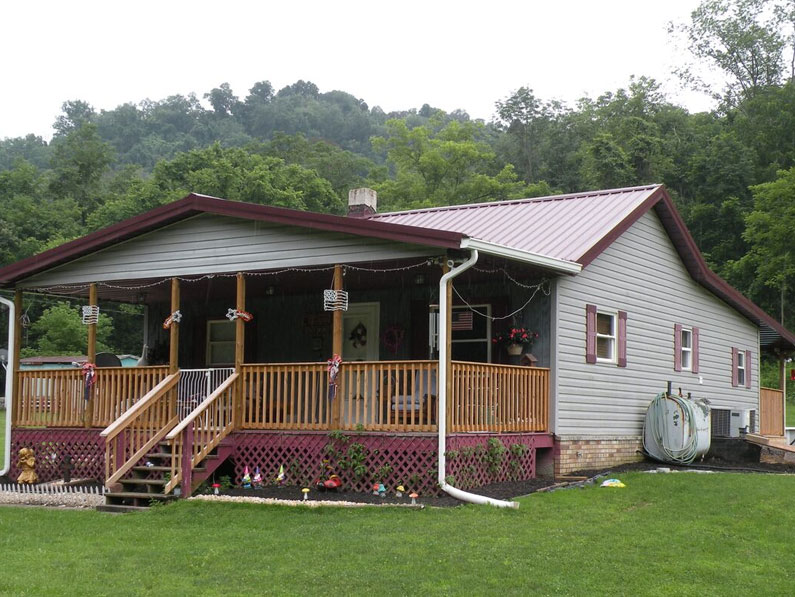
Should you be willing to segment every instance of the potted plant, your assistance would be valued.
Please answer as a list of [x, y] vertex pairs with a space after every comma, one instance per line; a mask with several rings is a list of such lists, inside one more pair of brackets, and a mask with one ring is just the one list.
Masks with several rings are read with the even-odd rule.
[[539, 336], [538, 332], [532, 331], [524, 327], [511, 328], [510, 331], [498, 333], [492, 340], [493, 344], [498, 345], [504, 345], [509, 355], [514, 356], [520, 355], [524, 351], [530, 350], [535, 340]]

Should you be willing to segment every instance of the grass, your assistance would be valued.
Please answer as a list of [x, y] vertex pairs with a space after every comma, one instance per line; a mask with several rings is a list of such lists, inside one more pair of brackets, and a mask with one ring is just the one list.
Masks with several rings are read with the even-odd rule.
[[788, 397], [786, 404], [786, 410], [785, 427], [795, 427], [795, 400]]
[[162, 594], [233, 595], [261, 593], [279, 595], [517, 595], [540, 594], [587, 595], [666, 595], [789, 594], [795, 575], [790, 559], [795, 538], [795, 511], [791, 507], [795, 476], [716, 474], [650, 475], [635, 473], [622, 475], [626, 489], [585, 488], [523, 497], [519, 511], [470, 506], [454, 509], [315, 509], [186, 501], [140, 514], [117, 516], [93, 512], [9, 507], [0, 508], [0, 549], [4, 562], [0, 578], [0, 593], [19, 595], [158, 595]]

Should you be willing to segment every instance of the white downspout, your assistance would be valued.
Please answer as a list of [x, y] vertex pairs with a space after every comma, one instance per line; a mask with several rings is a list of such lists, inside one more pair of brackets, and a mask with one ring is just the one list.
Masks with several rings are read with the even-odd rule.
[[14, 339], [16, 320], [14, 303], [7, 299], [0, 297], [0, 304], [6, 305], [9, 310], [8, 343], [8, 352], [9, 356], [6, 370], [5, 391], [6, 408], [5, 431], [5, 446], [0, 446], [4, 453], [3, 467], [0, 471], [0, 476], [8, 474], [10, 467], [11, 428], [13, 397], [13, 383], [16, 367], [14, 348]]
[[438, 404], [438, 483], [445, 492], [457, 499], [476, 504], [487, 504], [498, 507], [509, 508], [519, 508], [519, 503], [499, 500], [480, 495], [467, 492], [449, 485], [446, 481], [446, 409], [448, 369], [447, 371], [448, 357], [447, 330], [449, 318], [447, 299], [447, 287], [451, 280], [468, 269], [478, 261], [478, 253], [477, 249], [472, 249], [469, 259], [455, 269], [452, 261], [447, 261], [451, 269], [441, 277], [439, 284], [439, 355]]

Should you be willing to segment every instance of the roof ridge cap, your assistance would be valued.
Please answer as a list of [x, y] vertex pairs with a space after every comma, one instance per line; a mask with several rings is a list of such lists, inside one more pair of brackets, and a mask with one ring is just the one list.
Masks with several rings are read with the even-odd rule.
[[663, 186], [662, 182], [652, 184], [602, 190], [588, 191], [546, 196], [515, 199], [456, 205], [438, 206], [423, 208], [417, 208], [390, 212], [378, 213], [368, 216], [368, 219], [377, 219], [381, 217], [422, 213], [462, 210], [489, 207], [496, 207], [508, 205], [515, 205], [525, 203], [558, 201], [578, 198], [597, 197], [622, 192], [648, 190], [653, 191]]

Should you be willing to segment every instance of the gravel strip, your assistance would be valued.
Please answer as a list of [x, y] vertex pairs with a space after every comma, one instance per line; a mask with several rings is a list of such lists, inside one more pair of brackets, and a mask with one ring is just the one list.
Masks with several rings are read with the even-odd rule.
[[392, 507], [420, 509], [424, 507], [422, 504], [413, 505], [409, 504], [373, 504], [357, 502], [330, 500], [289, 500], [273, 498], [264, 498], [240, 496], [218, 495], [199, 495], [188, 499], [195, 500], [218, 502], [254, 503], [261, 504], [293, 506], [301, 506], [313, 508], [324, 506], [355, 507]]
[[32, 505], [43, 506], [61, 506], [77, 508], [93, 508], [104, 503], [104, 496], [95, 494], [68, 493], [50, 494], [41, 494], [17, 492], [4, 491], [0, 493], [0, 504]]

